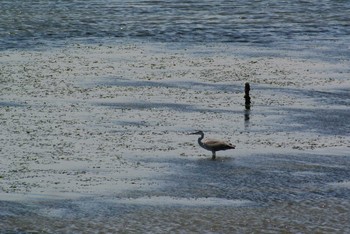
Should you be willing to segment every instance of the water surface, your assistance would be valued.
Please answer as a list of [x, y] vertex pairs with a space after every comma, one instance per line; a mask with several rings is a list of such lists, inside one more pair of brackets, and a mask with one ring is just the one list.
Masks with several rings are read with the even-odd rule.
[[282, 45], [288, 48], [292, 46], [303, 47], [307, 44], [309, 48], [324, 45], [318, 49], [334, 53], [334, 49], [327, 48], [331, 43], [333, 48], [337, 47], [337, 53], [348, 54], [341, 46], [345, 46], [350, 34], [350, 14], [349, 16], [350, 5], [348, 1], [333, 1], [329, 0], [313, 1], [252, 1], [235, 0], [203, 1], [148, 1], [93, 0], [83, 1], [79, 0], [73, 1], [22, 1], [18, 0], [12, 1], [1, 1], [0, 16], [0, 48], [25, 48], [44, 44], [52, 45], [64, 43], [68, 41], [79, 40], [90, 42], [102, 42], [108, 40], [142, 40], [164, 42], [192, 42], [196, 43], [221, 42], [250, 44], [264, 46], [271, 46]]

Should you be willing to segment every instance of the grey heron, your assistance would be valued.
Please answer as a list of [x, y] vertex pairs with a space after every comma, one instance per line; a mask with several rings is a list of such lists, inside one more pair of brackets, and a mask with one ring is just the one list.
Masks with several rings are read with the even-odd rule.
[[204, 137], [204, 132], [202, 131], [198, 131], [196, 132], [190, 133], [190, 135], [200, 135], [200, 137], [198, 139], [198, 144], [203, 148], [212, 152], [212, 160], [215, 160], [216, 158], [216, 151], [219, 151], [231, 149], [235, 149], [235, 145], [233, 145], [230, 143], [223, 141], [210, 139], [202, 141]]

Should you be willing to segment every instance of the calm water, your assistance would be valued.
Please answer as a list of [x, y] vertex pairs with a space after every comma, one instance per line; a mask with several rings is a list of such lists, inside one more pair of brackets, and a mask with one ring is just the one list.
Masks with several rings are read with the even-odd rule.
[[295, 44], [338, 44], [344, 50], [343, 44], [350, 39], [350, 2], [343, 0], [327, 0], [313, 1], [289, 0], [281, 1], [233, 0], [201, 1], [189, 0], [171, 1], [167, 0], [153, 1], [146, 0], [142, 1], [131, 0], [127, 1], [113, 0], [76, 0], [72, 1], [64, 0], [57, 1], [47, 0], [28, 1], [16, 0], [5, 0], [0, 2], [0, 48], [25, 48], [40, 45], [59, 45], [67, 41], [78, 40], [97, 42], [120, 39], [125, 40], [140, 40], [170, 42], [224, 42], [253, 44], [266, 46], [279, 45], [289, 46]]

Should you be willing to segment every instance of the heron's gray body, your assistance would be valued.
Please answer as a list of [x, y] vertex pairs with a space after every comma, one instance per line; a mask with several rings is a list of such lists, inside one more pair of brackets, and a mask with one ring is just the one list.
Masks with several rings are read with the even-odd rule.
[[190, 134], [196, 135], [200, 135], [200, 137], [198, 139], [198, 144], [203, 148], [212, 152], [212, 159], [215, 160], [216, 158], [216, 151], [219, 151], [231, 149], [235, 149], [235, 145], [233, 145], [230, 143], [224, 141], [218, 140], [214, 140], [210, 139], [202, 141], [204, 137], [204, 135], [203, 131], [198, 131]]

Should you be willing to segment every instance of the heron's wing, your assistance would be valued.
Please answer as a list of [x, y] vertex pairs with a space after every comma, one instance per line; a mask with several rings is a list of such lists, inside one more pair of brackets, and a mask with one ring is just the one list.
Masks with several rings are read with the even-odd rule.
[[208, 145], [218, 145], [224, 143], [224, 141], [212, 139], [207, 139], [202, 142]]
[[234, 149], [236, 147], [230, 143], [224, 141], [211, 139], [208, 139], [203, 142], [203, 143], [209, 147], [213, 150], [219, 151], [218, 150]]

